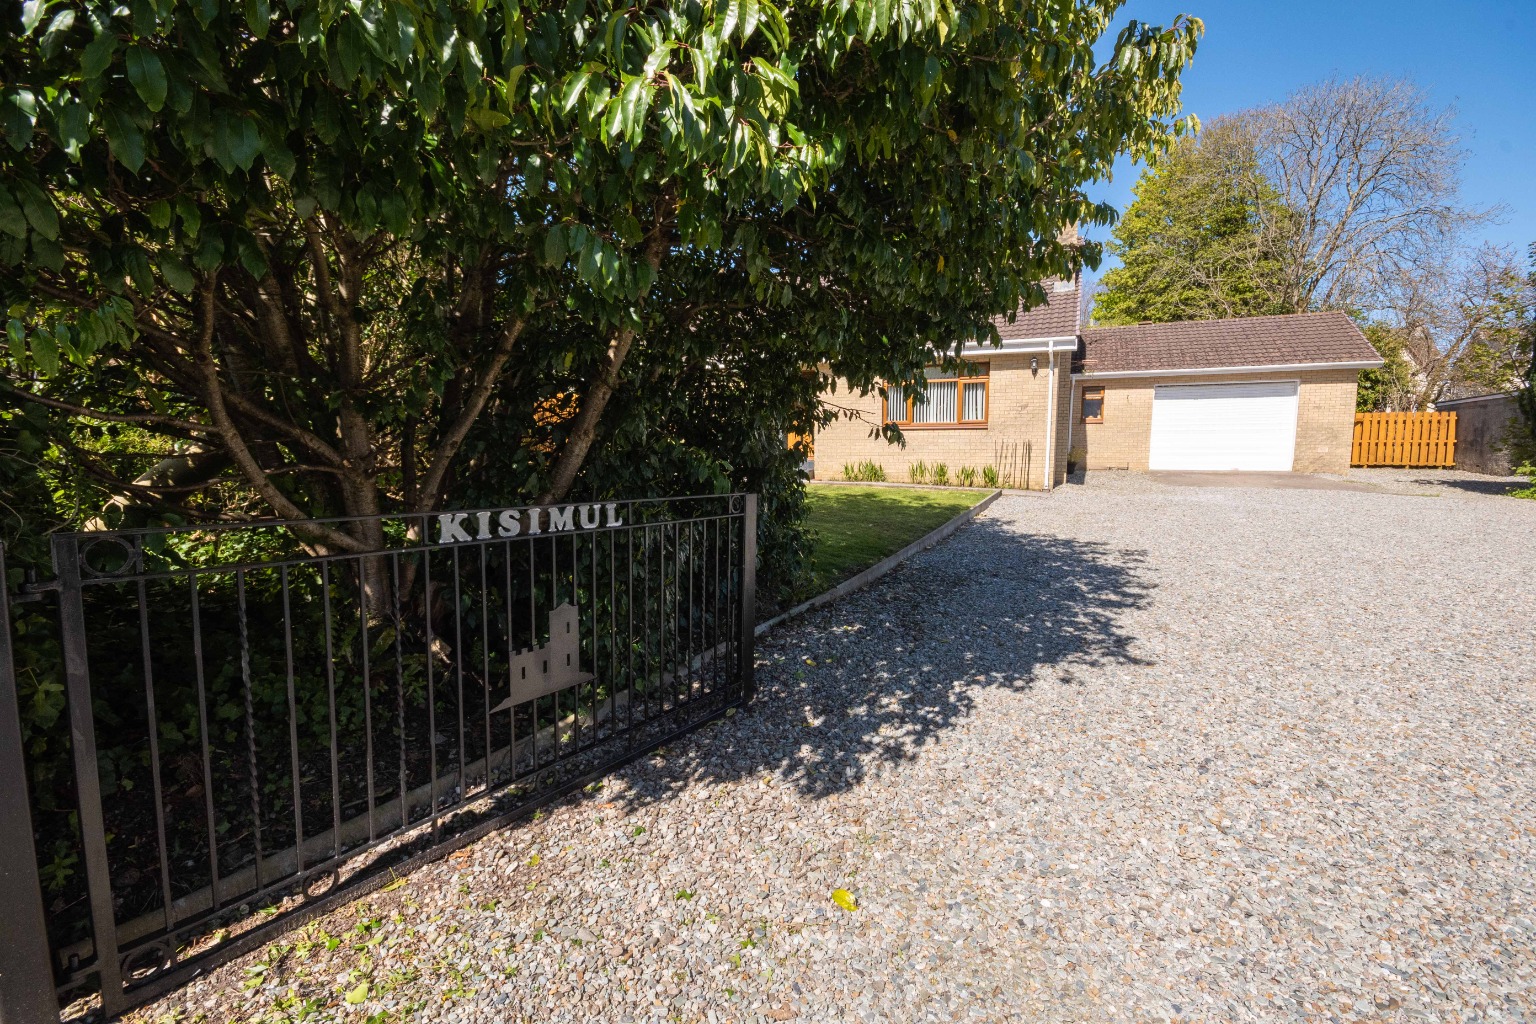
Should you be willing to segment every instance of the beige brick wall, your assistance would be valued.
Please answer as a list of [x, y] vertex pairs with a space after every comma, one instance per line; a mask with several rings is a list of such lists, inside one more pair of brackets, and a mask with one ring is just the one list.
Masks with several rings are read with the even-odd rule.
[[[822, 396], [825, 403], [844, 412], [835, 422], [815, 433], [815, 474], [818, 479], [842, 480], [846, 464], [870, 460], [882, 466], [891, 481], [906, 482], [912, 462], [945, 463], [952, 481], [962, 465], [980, 469], [990, 464], [1005, 473], [1010, 468], [1034, 490], [1044, 486], [1048, 403], [1049, 361], [1041, 352], [1039, 373], [1029, 372], [1030, 354], [1000, 354], [976, 359], [990, 364], [988, 419], [985, 426], [910, 427], [904, 431], [905, 447], [895, 446], [872, 434], [882, 423], [881, 395], [851, 395], [844, 384]], [[1058, 393], [1055, 403], [1057, 420], [1055, 476], [1058, 483], [1064, 478], [1065, 428], [1069, 416], [1065, 401], [1070, 390], [1067, 354], [1057, 354]]]
[[[1153, 390], [1157, 384], [1197, 383], [1207, 378], [1176, 376], [1101, 381], [1105, 389], [1104, 423], [1086, 424], [1081, 421], [1081, 393], [1086, 381], [1077, 381], [1072, 400], [1071, 448], [1074, 461], [1081, 460], [1088, 470], [1112, 468], [1146, 471], [1148, 467]], [[1314, 473], [1342, 473], [1349, 468], [1358, 375], [1354, 370], [1236, 374], [1209, 379], [1225, 381], [1299, 380], [1298, 419], [1294, 471]]]
[[1313, 373], [1301, 376], [1295, 470], [1301, 472], [1342, 474], [1348, 470], [1350, 463], [1359, 374], [1351, 369]]

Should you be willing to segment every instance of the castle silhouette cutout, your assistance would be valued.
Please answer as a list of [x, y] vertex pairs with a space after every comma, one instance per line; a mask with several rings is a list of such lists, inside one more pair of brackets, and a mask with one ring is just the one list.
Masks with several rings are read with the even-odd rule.
[[565, 602], [553, 609], [548, 615], [549, 641], [545, 644], [521, 651], [513, 656], [510, 663], [511, 692], [509, 698], [491, 710], [495, 712], [508, 710], [518, 704], [594, 679], [592, 674], [580, 671], [579, 652], [579, 612], [573, 604]]

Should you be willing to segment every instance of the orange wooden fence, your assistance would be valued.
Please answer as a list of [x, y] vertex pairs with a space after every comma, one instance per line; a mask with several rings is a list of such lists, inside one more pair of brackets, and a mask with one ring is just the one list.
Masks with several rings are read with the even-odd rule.
[[1357, 413], [1355, 417], [1351, 464], [1358, 466], [1448, 467], [1454, 466], [1457, 412], [1418, 412], [1414, 413]]

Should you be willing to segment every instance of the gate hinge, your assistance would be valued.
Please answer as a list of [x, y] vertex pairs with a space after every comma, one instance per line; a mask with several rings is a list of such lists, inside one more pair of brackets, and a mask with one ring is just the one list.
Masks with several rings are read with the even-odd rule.
[[56, 579], [41, 583], [30, 581], [22, 583], [17, 589], [11, 601], [17, 604], [39, 601], [44, 599], [45, 594], [59, 591], [62, 587], [60, 581]]

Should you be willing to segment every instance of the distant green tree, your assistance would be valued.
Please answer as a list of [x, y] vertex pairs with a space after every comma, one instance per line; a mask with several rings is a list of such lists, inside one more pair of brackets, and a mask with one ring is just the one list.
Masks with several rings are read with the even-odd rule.
[[1360, 371], [1357, 393], [1357, 412], [1373, 412], [1410, 409], [1416, 389], [1413, 366], [1405, 354], [1405, 346], [1400, 330], [1384, 323], [1373, 321], [1363, 326], [1362, 331], [1384, 361], [1384, 365], [1377, 369]]
[[1094, 321], [1105, 324], [1198, 320], [1292, 312], [1284, 300], [1283, 248], [1278, 234], [1287, 217], [1278, 194], [1261, 173], [1253, 138], [1241, 123], [1217, 120], [1195, 137], [1183, 140], [1145, 172], [1134, 191], [1135, 199], [1115, 228], [1108, 248], [1123, 264], [1105, 275], [1094, 309]]
[[[1526, 357], [1526, 368], [1523, 386], [1517, 394], [1517, 405], [1520, 417], [1509, 446], [1510, 453], [1519, 471], [1532, 478], [1532, 485], [1520, 492], [1522, 496], [1536, 498], [1536, 311], [1526, 316], [1524, 327], [1524, 350]], [[1536, 242], [1529, 247], [1530, 267], [1528, 280], [1532, 288], [1536, 290]]]

